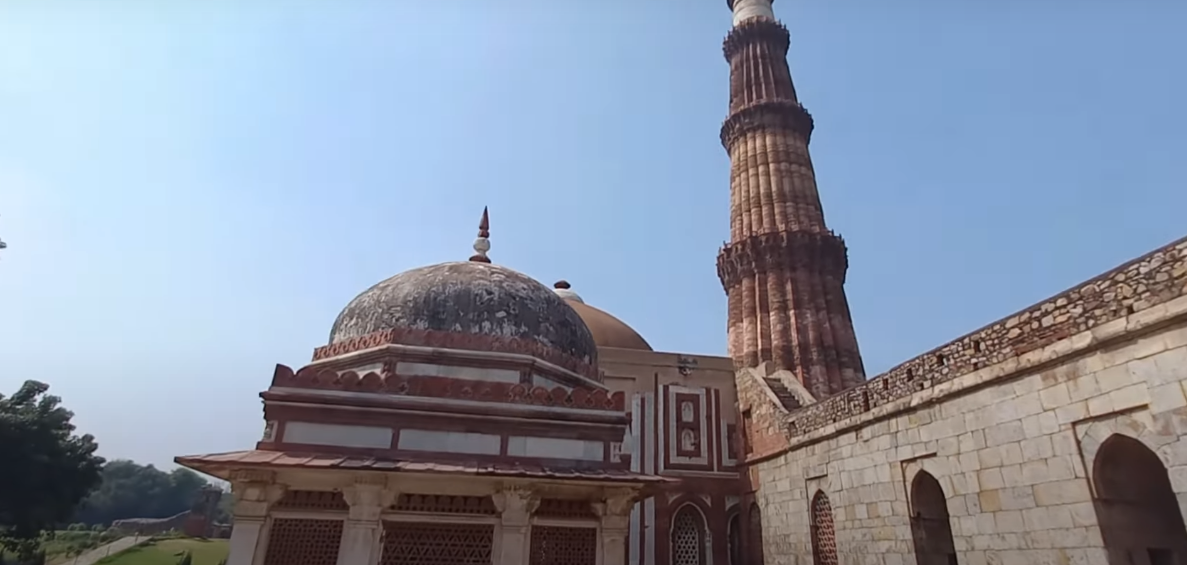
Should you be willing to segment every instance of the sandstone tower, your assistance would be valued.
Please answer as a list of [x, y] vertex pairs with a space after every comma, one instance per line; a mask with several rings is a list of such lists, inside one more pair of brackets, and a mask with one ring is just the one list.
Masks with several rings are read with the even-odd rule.
[[718, 274], [728, 296], [729, 353], [738, 367], [755, 367], [766, 361], [793, 373], [816, 398], [823, 398], [863, 382], [865, 377], [843, 285], [847, 268], [847, 252], [844, 241], [826, 227], [808, 149], [813, 120], [797, 99], [786, 58], [790, 40], [788, 30], [774, 18], [771, 0], [727, 0], [733, 13], [733, 27], [723, 43], [724, 54], [730, 66], [729, 115], [721, 128], [721, 140], [731, 159], [731, 240], [719, 251]]

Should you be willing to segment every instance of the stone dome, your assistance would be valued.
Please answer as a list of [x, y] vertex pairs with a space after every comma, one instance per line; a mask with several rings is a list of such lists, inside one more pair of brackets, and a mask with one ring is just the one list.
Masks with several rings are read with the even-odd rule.
[[585, 322], [569, 304], [546, 286], [528, 276], [508, 268], [479, 261], [445, 263], [413, 269], [384, 280], [355, 297], [339, 314], [331, 329], [330, 346], [386, 330], [402, 330], [406, 333], [460, 334], [459, 349], [478, 349], [521, 353], [542, 348], [551, 353], [557, 353], [590, 368], [596, 366], [597, 344]]
[[568, 281], [559, 281], [554, 285], [556, 294], [564, 299], [572, 309], [576, 311], [589, 329], [592, 334], [594, 342], [601, 347], [607, 347], [650, 351], [654, 350], [639, 333], [616, 317], [602, 310], [587, 304], [576, 292], [572, 291]]

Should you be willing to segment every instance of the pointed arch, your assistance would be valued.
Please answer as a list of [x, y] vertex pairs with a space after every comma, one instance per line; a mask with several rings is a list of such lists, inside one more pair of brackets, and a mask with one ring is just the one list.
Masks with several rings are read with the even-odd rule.
[[910, 496], [911, 512], [910, 523], [916, 556], [917, 565], [954, 565], [958, 563], [945, 494], [938, 480], [927, 471], [919, 471], [912, 481]]
[[708, 532], [706, 516], [696, 504], [686, 503], [677, 508], [672, 515], [670, 527], [670, 560], [672, 565], [707, 565], [708, 545]]
[[763, 530], [763, 526], [761, 510], [759, 506], [756, 502], [752, 502], [749, 507], [747, 538], [746, 545], [747, 549], [746, 554], [749, 559], [750, 565], [763, 565], [764, 561]]
[[727, 545], [728, 565], [747, 565], [745, 558], [741, 520], [741, 513], [736, 511], [731, 513], [727, 520]]
[[810, 509], [810, 517], [811, 539], [814, 565], [839, 565], [833, 512], [829, 498], [822, 490], [818, 490], [811, 500]]
[[1103, 540], [1109, 555], [1109, 564], [1149, 563], [1153, 565], [1176, 564], [1187, 558], [1187, 529], [1165, 466], [1157, 454], [1139, 440], [1120, 434], [1112, 434], [1102, 443], [1093, 462], [1094, 503]]

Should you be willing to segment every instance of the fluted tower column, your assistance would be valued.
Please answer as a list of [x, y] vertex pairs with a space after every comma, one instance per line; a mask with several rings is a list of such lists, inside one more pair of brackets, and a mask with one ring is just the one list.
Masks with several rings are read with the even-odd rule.
[[728, 0], [734, 14], [733, 27], [724, 42], [724, 54], [730, 65], [729, 115], [721, 128], [721, 140], [731, 159], [731, 241], [720, 250], [717, 271], [728, 296], [729, 353], [739, 367], [753, 367], [766, 361], [793, 372], [816, 398], [826, 397], [864, 381], [865, 375], [843, 286], [847, 268], [847, 251], [843, 239], [826, 227], [808, 148], [814, 121], [797, 99], [786, 58], [789, 45], [789, 31], [774, 18], [771, 0]]

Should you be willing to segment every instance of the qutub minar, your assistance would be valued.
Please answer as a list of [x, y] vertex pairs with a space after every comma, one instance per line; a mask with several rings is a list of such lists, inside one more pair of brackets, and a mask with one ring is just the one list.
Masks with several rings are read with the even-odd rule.
[[733, 25], [723, 47], [730, 66], [730, 105], [720, 138], [730, 156], [731, 236], [718, 257], [718, 272], [728, 300], [728, 358], [656, 351], [627, 324], [588, 303], [564, 280], [551, 287], [490, 261], [490, 222], [484, 211], [472, 258], [413, 269], [378, 283], [349, 302], [333, 324], [329, 339], [299, 371], [278, 364], [264, 398], [264, 433], [252, 450], [177, 458], [177, 463], [231, 481], [236, 502], [228, 565], [944, 565], [1187, 565], [1187, 249], [1187, 239], [1175, 242], [866, 380], [845, 294], [846, 245], [825, 223], [808, 149], [814, 122], [797, 98], [786, 59], [790, 35], [775, 19], [770, 0], [734, 0]]

